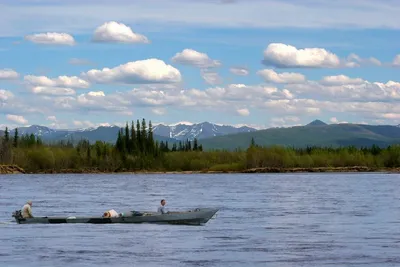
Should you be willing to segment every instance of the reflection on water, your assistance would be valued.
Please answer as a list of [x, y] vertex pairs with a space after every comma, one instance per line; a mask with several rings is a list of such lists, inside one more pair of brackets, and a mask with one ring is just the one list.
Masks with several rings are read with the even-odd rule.
[[[398, 174], [370, 174], [294, 174], [142, 175], [4, 175], [0, 177], [0, 231], [0, 266], [109, 266], [306, 266], [400, 266], [400, 178]], [[38, 216], [65, 215], [101, 215], [105, 210], [113, 208], [118, 211], [131, 210], [156, 210], [161, 198], [166, 198], [169, 209], [183, 209], [201, 207], [220, 207], [217, 217], [203, 226], [158, 225], [142, 224], [120, 224], [98, 225], [91, 224], [21, 225], [10, 223], [12, 211], [21, 208], [27, 199], [33, 199], [33, 213]]]

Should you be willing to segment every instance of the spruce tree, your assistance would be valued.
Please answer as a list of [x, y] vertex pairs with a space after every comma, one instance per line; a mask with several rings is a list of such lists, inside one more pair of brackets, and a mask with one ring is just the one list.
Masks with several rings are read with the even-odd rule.
[[[154, 143], [153, 132], [152, 125], [151, 121], [149, 121], [149, 125], [147, 133], [147, 149], [149, 154], [153, 154], [154, 152]], [[167, 143], [166, 146], [168, 145]]]
[[8, 127], [6, 127], [4, 135], [4, 140], [5, 142], [9, 142], [9, 134]]
[[138, 119], [137, 118], [136, 127], [136, 135], [137, 137], [138, 151], [140, 151], [142, 154], [143, 150], [142, 144], [141, 131], [140, 124]]
[[18, 132], [18, 128], [15, 128], [14, 138], [13, 142], [13, 146], [16, 147], [18, 146], [18, 138], [19, 140]]
[[128, 123], [126, 123], [125, 130], [125, 134], [124, 138], [125, 140], [125, 148], [128, 153], [131, 153], [131, 145], [129, 133], [129, 128]]
[[144, 118], [142, 119], [141, 132], [141, 143], [142, 143], [141, 145], [143, 149], [143, 153], [145, 153], [146, 154], [148, 149], [147, 144], [147, 139], [148, 141], [147, 134], [146, 127], [147, 129], [146, 123]]
[[134, 125], [134, 121], [132, 121], [131, 128], [131, 149], [133, 154], [136, 154], [137, 152], [137, 139]]
[[198, 143], [197, 138], [194, 138], [193, 146], [193, 150], [196, 151], [198, 150]]

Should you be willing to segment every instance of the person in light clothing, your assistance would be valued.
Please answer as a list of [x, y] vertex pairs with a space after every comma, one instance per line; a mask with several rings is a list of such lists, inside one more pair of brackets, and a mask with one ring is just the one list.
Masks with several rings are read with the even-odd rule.
[[163, 214], [168, 213], [165, 209], [166, 202], [165, 199], [162, 199], [161, 202], [161, 204], [158, 208], [157, 212]]
[[31, 206], [32, 208], [32, 201], [29, 200], [23, 207], [22, 210], [22, 217], [25, 218], [33, 218], [32, 211]]
[[113, 209], [106, 211], [103, 215], [104, 218], [115, 218], [119, 217], [119, 214]]

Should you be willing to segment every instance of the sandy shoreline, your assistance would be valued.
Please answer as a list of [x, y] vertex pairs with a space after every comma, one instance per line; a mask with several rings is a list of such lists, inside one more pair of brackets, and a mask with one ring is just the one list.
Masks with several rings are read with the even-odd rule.
[[323, 167], [301, 168], [279, 168], [275, 167], [257, 168], [249, 169], [238, 171], [206, 171], [208, 170], [200, 171], [145, 171], [147, 170], [135, 171], [124, 170], [113, 172], [107, 172], [94, 169], [74, 169], [54, 170], [50, 170], [35, 172], [27, 172], [21, 168], [15, 165], [0, 165], [0, 174], [22, 174], [26, 173], [33, 174], [211, 174], [234, 173], [304, 173], [327, 172], [377, 172], [400, 173], [400, 168], [371, 168], [363, 166], [339, 167]]

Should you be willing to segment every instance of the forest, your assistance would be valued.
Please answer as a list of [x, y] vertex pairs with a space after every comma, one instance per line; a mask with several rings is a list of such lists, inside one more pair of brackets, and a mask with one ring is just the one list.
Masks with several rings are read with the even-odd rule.
[[345, 167], [362, 166], [377, 170], [395, 168], [400, 168], [400, 145], [395, 145], [382, 148], [374, 145], [370, 147], [358, 148], [352, 146], [336, 148], [324, 147], [313, 147], [299, 148], [276, 146], [259, 146], [252, 140], [246, 150], [227, 151], [221, 150], [214, 150], [204, 151], [198, 140], [172, 143], [154, 141], [151, 121], [147, 124], [144, 117], [141, 122], [137, 120], [128, 124], [118, 132], [117, 141], [113, 144], [100, 141], [91, 144], [86, 140], [81, 140], [75, 144], [68, 141], [60, 141], [56, 143], [44, 143], [39, 136], [32, 135], [19, 135], [17, 128], [12, 136], [7, 128], [1, 139], [0, 150], [0, 163], [4, 165], [16, 165], [30, 173], [36, 173], [51, 172], [55, 173], [72, 172], [139, 172], [148, 171], [153, 172], [190, 171], [213, 172], [243, 172], [250, 169], [259, 168], [273, 168], [277, 169], [296, 168]]

